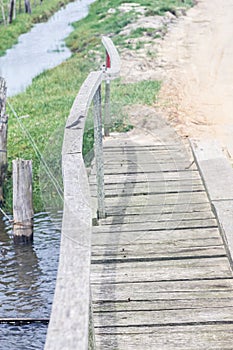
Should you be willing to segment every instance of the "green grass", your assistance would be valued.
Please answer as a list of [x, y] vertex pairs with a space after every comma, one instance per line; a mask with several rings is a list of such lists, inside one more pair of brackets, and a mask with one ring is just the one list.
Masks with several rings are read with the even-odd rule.
[[[120, 50], [125, 44], [119, 33], [127, 24], [133, 22], [138, 15], [134, 11], [119, 14], [118, 10], [112, 14], [107, 13], [109, 8], [116, 8], [123, 2], [120, 0], [101, 0], [95, 2], [90, 9], [90, 14], [84, 19], [74, 25], [74, 31], [66, 41], [73, 52], [73, 56], [68, 60], [59, 66], [42, 74], [36, 78], [26, 92], [10, 99], [11, 103], [19, 116], [29, 115], [29, 117], [20, 119], [23, 124], [30, 134], [52, 170], [60, 183], [61, 173], [60, 156], [64, 125], [77, 92], [90, 71], [99, 68], [104, 59], [105, 53], [101, 43], [101, 34], [110, 34]], [[45, 176], [40, 163], [28, 138], [22, 131], [16, 119], [8, 108], [9, 119], [8, 148], [9, 166], [5, 188], [6, 210], [11, 212], [12, 202], [12, 190], [11, 161], [16, 158], [33, 159], [34, 193], [34, 203], [35, 211], [41, 211], [43, 207], [43, 197], [49, 196], [48, 203], [58, 202], [56, 192], [49, 178]], [[124, 106], [135, 104], [143, 104], [152, 105], [155, 101], [161, 84], [156, 81], [144, 81], [133, 84], [124, 84], [118, 79], [111, 84], [111, 114], [114, 121], [113, 130], [124, 131], [131, 128], [125, 115]], [[164, 6], [165, 1], [170, 6], [184, 6], [183, 1], [173, 0], [155, 0], [151, 2], [144, 0], [133, 0], [150, 9]], [[84, 153], [88, 154], [92, 148], [93, 140], [93, 128], [89, 117], [84, 138]], [[96, 58], [96, 53], [100, 54], [100, 58]], [[43, 194], [41, 199], [41, 186]]]

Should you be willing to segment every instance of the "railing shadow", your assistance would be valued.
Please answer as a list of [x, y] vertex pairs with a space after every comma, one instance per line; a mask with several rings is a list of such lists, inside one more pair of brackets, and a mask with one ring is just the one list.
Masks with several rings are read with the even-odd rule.
[[[106, 246], [112, 245], [113, 237], [115, 246], [117, 247], [121, 244], [121, 234], [117, 235], [117, 240], [115, 233], [115, 225], [122, 226], [127, 213], [126, 212], [131, 198], [134, 193], [134, 190], [136, 181], [132, 183], [129, 188], [129, 182], [125, 181], [121, 190], [118, 195], [118, 200], [114, 208], [120, 208], [120, 214], [112, 216], [112, 220], [106, 241]], [[101, 278], [103, 281], [109, 266], [108, 264], [111, 264], [111, 269], [112, 273], [111, 278], [112, 287], [111, 292], [111, 297], [113, 300], [112, 306], [117, 301], [116, 291], [114, 287], [114, 282], [117, 283], [117, 270], [119, 266], [118, 258], [113, 259], [108, 263], [103, 264], [103, 268]], [[137, 157], [136, 152], [134, 149], [134, 144], [130, 143], [131, 148], [130, 159], [129, 157], [129, 153], [125, 152], [125, 148], [123, 145], [122, 149], [124, 153], [122, 157], [122, 162], [127, 163], [127, 168], [126, 173], [130, 173], [135, 172], [135, 181], [137, 177], [137, 173], [135, 171], [135, 164], [137, 164]], [[100, 348], [118, 349], [118, 342], [117, 335], [112, 335], [111, 338], [107, 337], [106, 338], [102, 337], [100, 339]], [[100, 286], [100, 293], [103, 297], [103, 299], [109, 300], [109, 288], [106, 291], [105, 284]], [[117, 327], [117, 320], [114, 316], [117, 312], [113, 312], [112, 326]], [[103, 256], [103, 262], [105, 259], [109, 261], [109, 253], [110, 252], [106, 251]], [[111, 311], [118, 311], [117, 310], [114, 305], [115, 309]], [[108, 208], [106, 208], [107, 214], [108, 216]], [[130, 300], [124, 300], [126, 303]]]

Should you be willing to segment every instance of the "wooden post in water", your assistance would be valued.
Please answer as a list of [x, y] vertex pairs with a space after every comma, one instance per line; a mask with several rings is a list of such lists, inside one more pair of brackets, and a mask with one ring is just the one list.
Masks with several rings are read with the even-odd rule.
[[16, 159], [18, 160], [13, 160], [13, 210], [14, 224], [13, 228], [14, 234], [14, 243], [30, 243], [33, 239], [33, 219], [34, 211], [33, 213], [32, 190], [32, 161], [30, 160]]
[[4, 199], [3, 196], [3, 186], [6, 174], [7, 168], [7, 129], [8, 117], [6, 114], [6, 94], [7, 90], [5, 81], [4, 79], [0, 77], [0, 205], [2, 204]]
[[97, 188], [98, 210], [98, 218], [105, 218], [106, 215], [105, 210], [105, 202], [104, 179], [104, 166], [103, 153], [102, 130], [102, 124], [101, 101], [101, 87], [100, 85], [95, 94], [93, 99], [94, 105], [94, 128], [95, 150], [96, 173], [97, 181]]

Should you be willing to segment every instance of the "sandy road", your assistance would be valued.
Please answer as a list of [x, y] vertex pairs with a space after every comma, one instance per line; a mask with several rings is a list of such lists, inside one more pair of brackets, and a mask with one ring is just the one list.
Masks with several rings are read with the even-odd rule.
[[174, 25], [172, 25], [161, 46], [159, 53], [160, 63], [164, 71], [165, 81], [162, 89], [159, 103], [163, 110], [179, 131], [183, 134], [194, 137], [213, 137], [219, 140], [228, 149], [233, 159], [233, 0], [200, 0], [195, 7], [188, 11], [187, 15], [181, 19]]

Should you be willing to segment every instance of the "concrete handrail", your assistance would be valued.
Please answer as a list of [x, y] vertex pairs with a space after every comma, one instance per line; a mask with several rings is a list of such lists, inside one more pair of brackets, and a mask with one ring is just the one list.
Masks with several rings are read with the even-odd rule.
[[93, 100], [94, 106], [95, 154], [96, 158], [99, 217], [105, 216], [104, 200], [104, 181], [102, 147], [101, 99], [101, 85], [106, 73], [102, 71], [91, 72], [81, 87], [71, 109], [66, 125], [64, 136], [62, 152], [62, 160], [64, 191], [64, 201], [60, 255], [53, 306], [46, 339], [45, 350], [81, 350], [94, 349], [95, 347], [91, 308], [90, 277], [91, 251], [92, 216], [91, 200], [87, 175], [82, 154], [83, 136], [86, 119], [90, 105]]
[[102, 42], [106, 50], [106, 62], [104, 66], [104, 74], [103, 78], [106, 82], [105, 87], [105, 98], [104, 115], [105, 119], [104, 128], [104, 132], [105, 136], [109, 136], [110, 129], [111, 125], [110, 108], [110, 81], [118, 77], [120, 73], [120, 68], [121, 64], [120, 59], [118, 52], [111, 39], [105, 36], [102, 37]]
[[103, 36], [102, 38], [102, 42], [106, 50], [107, 57], [106, 60], [106, 72], [105, 79], [107, 80], [109, 79], [110, 80], [114, 79], [118, 77], [120, 73], [120, 69], [121, 63], [119, 55], [117, 50], [112, 41], [109, 37]]

